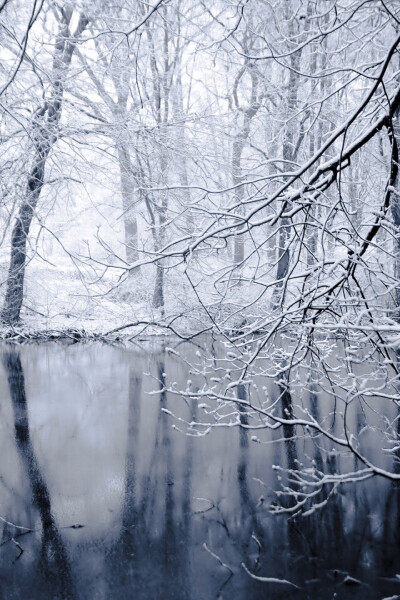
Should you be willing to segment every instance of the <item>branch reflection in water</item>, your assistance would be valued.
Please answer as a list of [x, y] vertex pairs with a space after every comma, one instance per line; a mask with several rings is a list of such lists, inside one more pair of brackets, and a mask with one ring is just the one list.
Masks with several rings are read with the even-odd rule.
[[[258, 443], [251, 439], [245, 405], [251, 391], [245, 382], [236, 388], [241, 405], [240, 427], [215, 430], [204, 436], [187, 435], [171, 427], [174, 422], [161, 408], [170, 410], [190, 423], [202, 418], [196, 402], [170, 396], [167, 390], [174, 382], [182, 389], [190, 378], [194, 392], [202, 383], [163, 345], [139, 352], [97, 345], [23, 347], [18, 353], [6, 346], [2, 350], [2, 363], [5, 374], [1, 382], [0, 499], [3, 532], [0, 570], [3, 598], [66, 598], [202, 599], [207, 598], [327, 598], [334, 597], [366, 599], [400, 594], [398, 548], [399, 492], [393, 483], [376, 479], [354, 485], [349, 484], [334, 492], [332, 483], [322, 488], [314, 501], [323, 507], [305, 516], [270, 515], [269, 507], [279, 486], [272, 464], [292, 468], [307, 455], [323, 473], [334, 474], [340, 467], [340, 455], [327, 452], [319, 435], [302, 440], [298, 432], [288, 426], [280, 442], [278, 432], [261, 432]], [[311, 413], [316, 414], [323, 404], [315, 377], [315, 366], [311, 365], [306, 386]], [[293, 399], [289, 383], [280, 377], [271, 393], [283, 395], [282, 410], [290, 412]], [[189, 344], [184, 349], [189, 358], [199, 349]], [[19, 551], [12, 538], [24, 549], [18, 560]]]
[[15, 352], [10, 352], [3, 355], [3, 364], [6, 370], [14, 417], [15, 439], [20, 458], [32, 491], [32, 504], [37, 510], [40, 517], [42, 529], [40, 550], [37, 554], [37, 565], [34, 576], [31, 582], [39, 594], [45, 595], [50, 586], [55, 597], [60, 598], [75, 598], [75, 593], [73, 580], [68, 556], [61, 536], [51, 510], [51, 498], [31, 441], [24, 376], [19, 354]]

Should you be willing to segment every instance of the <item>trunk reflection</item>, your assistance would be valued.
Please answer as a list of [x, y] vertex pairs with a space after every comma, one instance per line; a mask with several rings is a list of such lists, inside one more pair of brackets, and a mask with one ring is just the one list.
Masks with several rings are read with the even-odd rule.
[[[215, 430], [204, 437], [193, 437], [172, 428], [176, 421], [160, 409], [168, 409], [190, 423], [203, 415], [196, 403], [167, 395], [165, 387], [175, 383], [183, 389], [191, 378], [191, 389], [197, 391], [199, 382], [173, 355], [159, 348], [147, 356], [101, 346], [58, 348], [25, 347], [18, 353], [3, 350], [3, 363], [7, 377], [2, 388], [0, 452], [0, 515], [7, 521], [40, 530], [17, 537], [23, 531], [3, 522], [0, 571], [3, 597], [18, 599], [89, 598], [116, 600], [134, 597], [140, 600], [226, 598], [251, 600], [348, 597], [363, 600], [398, 595], [400, 586], [395, 576], [400, 570], [398, 547], [399, 495], [395, 486], [377, 479], [361, 485], [341, 487], [319, 511], [287, 521], [287, 516], [271, 516], [267, 507], [275, 500], [276, 481], [271, 466], [276, 463], [293, 470], [308, 456], [321, 473], [337, 473], [342, 459], [319, 435], [306, 436], [289, 424], [277, 434], [257, 431], [258, 443], [253, 442], [246, 404], [252, 391], [248, 383], [237, 386], [237, 397], [244, 402], [239, 417], [239, 427]], [[317, 420], [323, 419], [325, 407], [318, 383], [310, 376], [305, 379], [302, 400]], [[300, 397], [295, 386], [281, 377], [274, 384], [276, 395], [281, 395], [280, 414], [290, 415]], [[241, 567], [242, 562], [255, 576], [284, 578], [302, 586], [302, 590], [254, 581]], [[325, 500], [332, 488], [332, 484], [321, 489], [317, 502]], [[348, 596], [347, 575], [359, 579]], [[17, 561], [19, 549], [9, 540], [13, 535], [25, 551]], [[188, 356], [199, 348], [190, 346], [184, 349]], [[85, 527], [71, 531], [72, 523], [82, 523]], [[333, 433], [338, 425], [327, 415]], [[362, 426], [361, 416], [355, 414], [357, 427]], [[216, 366], [221, 358], [215, 348]], [[272, 444], [273, 436], [284, 439]], [[399, 418], [393, 425], [400, 429]]]
[[14, 415], [15, 438], [18, 450], [32, 489], [33, 504], [39, 512], [42, 528], [41, 546], [37, 566], [37, 577], [35, 581], [35, 590], [30, 592], [40, 599], [49, 587], [53, 590], [54, 597], [63, 598], [75, 598], [75, 593], [68, 555], [64, 544], [52, 514], [50, 494], [42, 474], [32, 445], [29, 427], [28, 411], [23, 370], [20, 358], [17, 353], [12, 352], [4, 355], [3, 364], [6, 370]]

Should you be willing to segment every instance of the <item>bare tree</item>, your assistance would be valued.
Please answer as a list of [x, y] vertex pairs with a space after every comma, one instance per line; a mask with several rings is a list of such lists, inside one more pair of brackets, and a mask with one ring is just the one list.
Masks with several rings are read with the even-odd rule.
[[76, 41], [81, 35], [87, 24], [87, 20], [84, 15], [80, 15], [74, 33], [70, 33], [70, 25], [74, 11], [70, 7], [55, 9], [55, 15], [58, 22], [58, 30], [55, 42], [53, 62], [51, 76], [51, 88], [50, 95], [36, 111], [33, 117], [31, 135], [34, 151], [31, 168], [25, 192], [25, 197], [20, 206], [13, 229], [11, 244], [11, 254], [6, 294], [1, 318], [4, 323], [11, 324], [18, 322], [23, 300], [23, 291], [27, 252], [27, 239], [34, 214], [44, 182], [46, 161], [51, 150], [57, 139], [58, 127], [61, 116], [65, 82], [71, 63]]

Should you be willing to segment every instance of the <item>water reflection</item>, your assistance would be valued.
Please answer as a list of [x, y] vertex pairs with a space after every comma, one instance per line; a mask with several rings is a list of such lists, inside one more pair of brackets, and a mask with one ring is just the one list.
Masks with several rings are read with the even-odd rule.
[[[28, 412], [24, 376], [19, 355], [15, 351], [3, 355], [3, 363], [6, 370], [14, 416], [15, 438], [18, 450], [32, 490], [32, 505], [39, 511], [42, 529], [40, 549], [38, 553], [35, 583], [35, 592], [39, 597], [44, 596], [50, 585], [54, 597], [61, 598], [75, 598], [74, 585], [68, 556], [61, 536], [52, 513], [50, 494], [42, 474], [32, 445], [29, 427]], [[23, 547], [18, 543], [20, 551], [19, 560], [23, 553]], [[12, 541], [21, 536], [17, 533], [13, 536]]]
[[[240, 413], [241, 428], [214, 431], [204, 437], [187, 436], [172, 428], [173, 419], [159, 408], [171, 410], [190, 422], [198, 419], [198, 405], [168, 395], [165, 387], [176, 382], [181, 389], [190, 378], [193, 390], [199, 382], [163, 347], [142, 354], [100, 346], [72, 347], [46, 346], [22, 348], [21, 353], [3, 347], [2, 360], [5, 375], [0, 386], [0, 514], [3, 519], [0, 572], [3, 598], [39, 599], [54, 598], [144, 599], [170, 598], [197, 600], [213, 598], [259, 599], [354, 598], [380, 598], [400, 594], [398, 541], [399, 495], [391, 483], [378, 480], [340, 490], [320, 510], [288, 521], [287, 516], [271, 516], [268, 510], [277, 483], [271, 466], [274, 462], [294, 468], [306, 451], [321, 472], [332, 473], [339, 467], [336, 453], [330, 453], [317, 435], [307, 447], [295, 439], [292, 427], [284, 431], [285, 442], [271, 445], [273, 434], [258, 434], [259, 442], [253, 442], [245, 408]], [[315, 416], [322, 407], [312, 377], [305, 386]], [[291, 391], [286, 381], [277, 381], [284, 411], [291, 411]], [[278, 583], [264, 583], [250, 578], [241, 563], [255, 576], [287, 579], [301, 589]], [[238, 398], [245, 402], [249, 396], [248, 383], [237, 387]], [[323, 503], [333, 486], [322, 489], [317, 501]], [[187, 354], [198, 349], [187, 347]]]
[[[142, 387], [142, 377], [136, 374], [134, 368], [130, 365], [129, 372], [127, 435], [125, 469], [125, 484], [121, 514], [121, 527], [120, 534], [113, 545], [107, 552], [109, 597], [127, 598], [134, 594], [141, 598], [190, 598], [188, 550], [190, 545], [190, 513], [191, 439], [183, 439], [187, 447], [182, 481], [177, 480], [174, 468], [174, 442], [168, 417], [159, 410], [157, 414], [154, 436], [146, 436], [146, 450], [151, 456], [147, 473], [142, 473], [137, 465], [141, 456], [140, 434]], [[156, 360], [156, 370], [159, 389], [159, 402], [161, 407], [167, 408], [167, 399], [165, 389], [165, 367], [163, 355]]]

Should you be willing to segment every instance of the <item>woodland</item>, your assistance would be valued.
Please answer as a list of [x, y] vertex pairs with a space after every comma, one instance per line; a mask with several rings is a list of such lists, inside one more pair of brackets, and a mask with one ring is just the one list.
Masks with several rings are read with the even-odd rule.
[[[312, 514], [322, 508], [345, 486], [375, 478], [397, 484], [400, 480], [400, 195], [399, 176], [400, 112], [400, 0], [99, 0], [0, 0], [0, 272], [1, 338], [8, 341], [95, 340], [116, 344], [150, 337], [167, 340], [166, 353], [185, 365], [191, 378], [179, 383], [159, 372], [159, 390], [198, 408], [195, 417], [185, 417], [171, 404], [163, 409], [174, 426], [188, 436], [201, 437], [221, 427], [247, 430], [254, 444], [263, 443], [259, 433], [267, 431], [286, 443], [286, 462], [276, 466], [281, 500], [270, 508], [277, 514]], [[187, 356], [175, 342], [199, 343], [198, 351]]]

